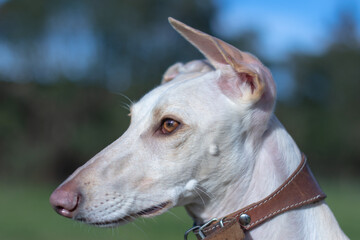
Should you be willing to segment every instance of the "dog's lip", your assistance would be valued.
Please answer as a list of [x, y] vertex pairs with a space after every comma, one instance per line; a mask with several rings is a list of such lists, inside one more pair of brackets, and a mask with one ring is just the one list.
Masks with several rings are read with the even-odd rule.
[[132, 218], [131, 216], [127, 216], [114, 220], [105, 221], [99, 222], [90, 222], [85, 219], [79, 219], [79, 221], [92, 225], [99, 227], [114, 227], [116, 226], [125, 224], [131, 222]]
[[171, 201], [167, 201], [157, 205], [144, 209], [134, 214], [130, 214], [124, 217], [122, 217], [118, 219], [106, 221], [96, 222], [91, 222], [86, 219], [77, 219], [77, 220], [93, 225], [101, 227], [112, 227], [128, 223], [135, 219], [135, 218], [140, 216], [143, 217], [150, 217], [158, 215], [163, 212], [167, 209], [171, 207], [172, 204]]
[[152, 216], [156, 215], [161, 212], [172, 204], [171, 203], [170, 201], [167, 201], [162, 203], [140, 211], [135, 214], [137, 216]]

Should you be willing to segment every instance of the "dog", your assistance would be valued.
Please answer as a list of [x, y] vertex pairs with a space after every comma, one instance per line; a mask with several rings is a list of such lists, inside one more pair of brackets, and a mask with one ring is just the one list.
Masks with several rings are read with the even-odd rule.
[[[78, 169], [51, 194], [50, 201], [55, 210], [63, 216], [97, 226], [112, 227], [127, 223], [138, 217], [151, 217], [161, 214], [175, 206], [184, 206], [196, 223], [203, 223], [215, 217], [220, 218], [269, 195], [288, 178], [300, 163], [302, 156], [298, 147], [274, 114], [274, 108], [276, 97], [276, 88], [270, 72], [255, 56], [239, 50], [223, 41], [192, 28], [174, 19], [169, 18], [171, 25], [206, 57], [206, 60], [197, 60], [186, 63], [177, 63], [168, 68], [163, 77], [161, 85], [149, 92], [136, 103], [131, 106], [131, 123], [126, 132], [119, 138]], [[329, 208], [324, 201], [283, 213], [269, 220], [251, 231], [245, 233], [245, 239], [347, 239]]]

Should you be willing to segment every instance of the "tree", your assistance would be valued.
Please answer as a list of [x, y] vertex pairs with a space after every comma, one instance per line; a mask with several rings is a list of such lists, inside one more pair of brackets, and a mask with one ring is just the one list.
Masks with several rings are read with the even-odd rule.
[[[340, 12], [337, 24], [333, 28], [329, 36], [332, 40], [326, 51], [319, 55], [295, 54], [292, 59], [296, 81], [298, 86], [296, 100], [296, 111], [292, 110], [290, 106], [280, 105], [280, 112], [289, 124], [290, 131], [295, 133], [303, 151], [316, 159], [312, 163], [316, 164], [317, 169], [321, 169], [328, 174], [358, 174], [360, 170], [360, 149], [358, 145], [360, 141], [360, 109], [358, 105], [360, 101], [360, 96], [358, 92], [360, 88], [360, 44], [357, 31], [355, 16], [348, 12]], [[293, 117], [287, 117], [289, 111]]]

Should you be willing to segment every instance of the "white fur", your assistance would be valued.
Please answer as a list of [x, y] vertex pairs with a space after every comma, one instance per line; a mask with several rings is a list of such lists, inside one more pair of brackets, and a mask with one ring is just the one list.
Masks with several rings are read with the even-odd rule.
[[[228, 65], [216, 70], [210, 67], [207, 62], [193, 61], [186, 65], [178, 64], [169, 71], [165, 83], [150, 92], [131, 107], [131, 123], [129, 129], [117, 140], [76, 171], [67, 181], [76, 181], [83, 196], [75, 219], [81, 219], [93, 224], [121, 219], [155, 205], [165, 202], [170, 202], [158, 215], [171, 207], [183, 205], [196, 222], [203, 222], [215, 217], [220, 218], [265, 197], [276, 189], [297, 168], [301, 158], [300, 150], [273, 113], [273, 97], [264, 98], [255, 103], [235, 98], [236, 92], [228, 95], [221, 90], [220, 80], [235, 78], [234, 72]], [[325, 201], [317, 204], [284, 213], [270, 220], [246, 234], [247, 239], [346, 239]], [[171, 135], [163, 135], [158, 130], [163, 118], [173, 118], [181, 123], [180, 128]], [[260, 67], [255, 66], [267, 82], [267, 96], [273, 96], [275, 92], [270, 73]], [[238, 88], [249, 88], [240, 84]], [[243, 93], [249, 90], [239, 89]]]
[[190, 191], [194, 191], [192, 190], [196, 189], [197, 181], [194, 179], [190, 179], [192, 180], [189, 180], [187, 184], [185, 186], [185, 190]]
[[214, 156], [220, 155], [219, 154], [219, 147], [215, 144], [211, 144], [209, 148], [209, 153]]

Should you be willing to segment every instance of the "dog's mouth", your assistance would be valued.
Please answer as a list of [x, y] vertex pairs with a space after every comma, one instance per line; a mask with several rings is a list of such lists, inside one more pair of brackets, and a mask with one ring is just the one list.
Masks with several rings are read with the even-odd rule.
[[135, 214], [137, 216], [147, 217], [151, 217], [162, 213], [171, 205], [170, 201], [166, 201], [168, 202], [164, 202], [158, 205], [153, 206], [149, 208], [142, 210]]
[[172, 205], [170, 201], [167, 201], [160, 204], [152, 206], [148, 208], [142, 210], [136, 213], [127, 215], [127, 216], [117, 219], [108, 221], [94, 222], [89, 221], [86, 219], [82, 218], [77, 220], [87, 223], [91, 225], [102, 227], [113, 227], [126, 224], [134, 220], [138, 217], [151, 217], [162, 214], [164, 212], [169, 209]]

